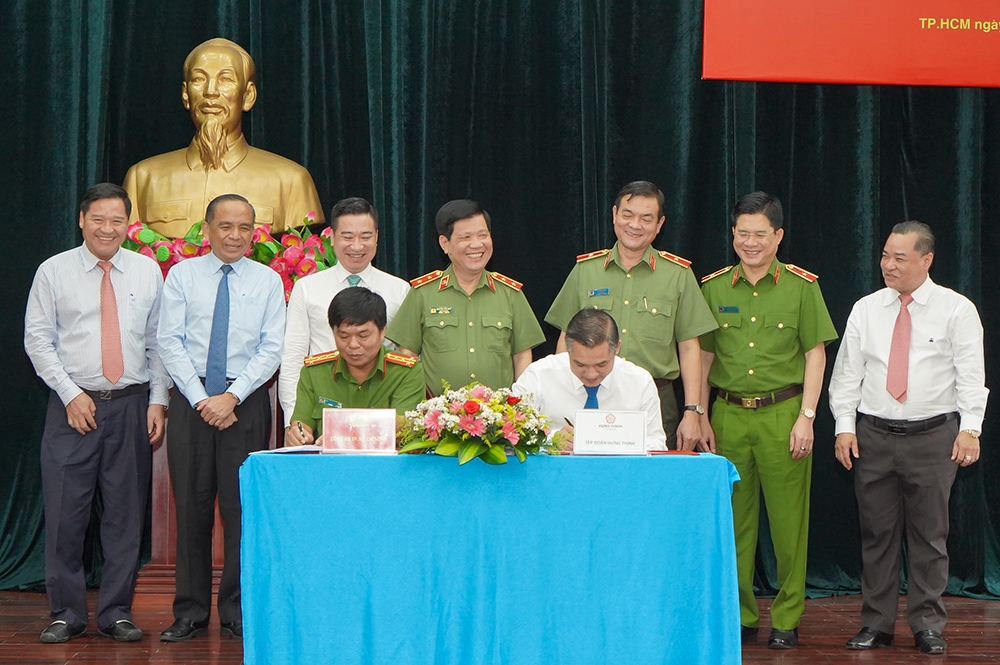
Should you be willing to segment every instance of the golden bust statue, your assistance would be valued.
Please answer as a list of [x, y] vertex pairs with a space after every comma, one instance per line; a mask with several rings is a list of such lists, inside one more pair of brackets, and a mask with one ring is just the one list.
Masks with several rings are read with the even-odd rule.
[[194, 223], [203, 219], [207, 204], [218, 195], [235, 192], [244, 196], [255, 206], [257, 225], [270, 224], [275, 233], [302, 224], [304, 216], [315, 210], [316, 222], [323, 222], [324, 216], [313, 180], [304, 167], [284, 157], [250, 146], [242, 134], [242, 116], [254, 106], [257, 98], [254, 63], [248, 53], [233, 41], [217, 38], [201, 43], [185, 59], [181, 99], [198, 132], [188, 147], [142, 160], [129, 169], [123, 184], [133, 203], [130, 221], [140, 220], [167, 237], [182, 237]]

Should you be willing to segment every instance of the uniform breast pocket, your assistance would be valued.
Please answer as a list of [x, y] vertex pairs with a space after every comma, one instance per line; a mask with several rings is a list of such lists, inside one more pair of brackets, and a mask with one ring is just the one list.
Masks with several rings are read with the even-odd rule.
[[148, 223], [153, 222], [162, 222], [167, 223], [177, 221], [181, 221], [190, 219], [190, 214], [191, 202], [188, 200], [176, 200], [172, 201], [158, 202], [149, 204], [146, 211], [147, 219], [143, 220]]
[[610, 312], [614, 306], [615, 300], [611, 295], [595, 295], [591, 296], [589, 291], [583, 301], [583, 308], [588, 308], [598, 309]]
[[716, 312], [715, 317], [720, 329], [723, 330], [739, 329], [741, 327], [742, 319], [739, 313], [720, 313]]
[[638, 336], [644, 339], [655, 342], [669, 342], [673, 341], [674, 314], [676, 307], [676, 303], [668, 301], [645, 299], [638, 302], [637, 315], [634, 325], [635, 331]]
[[154, 296], [138, 296], [130, 294], [128, 299], [129, 305], [129, 332], [138, 337], [143, 337], [145, 333], [145, 329], [155, 300]]
[[458, 339], [460, 334], [458, 317], [454, 315], [429, 315], [424, 322], [423, 346], [433, 352], [440, 353], [453, 351], [458, 348]]
[[510, 354], [512, 349], [512, 339], [513, 335], [512, 326], [512, 317], [508, 315], [501, 316], [483, 316], [481, 322], [483, 340], [488, 351], [500, 353]]
[[798, 316], [794, 313], [786, 312], [788, 313], [777, 313], [764, 315], [764, 324], [766, 333], [771, 336], [784, 336], [791, 338], [797, 337], [798, 333]]

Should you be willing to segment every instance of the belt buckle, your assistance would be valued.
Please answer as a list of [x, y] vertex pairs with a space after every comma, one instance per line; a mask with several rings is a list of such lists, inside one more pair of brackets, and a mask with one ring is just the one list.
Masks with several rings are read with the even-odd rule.
[[743, 408], [750, 409], [755, 409], [759, 408], [760, 397], [756, 397], [750, 398], [743, 397], [741, 400]]
[[112, 399], [112, 390], [99, 390], [99, 399], [106, 401]]
[[891, 421], [886, 422], [886, 428], [890, 433], [897, 434], [907, 434], [907, 426], [902, 423]]

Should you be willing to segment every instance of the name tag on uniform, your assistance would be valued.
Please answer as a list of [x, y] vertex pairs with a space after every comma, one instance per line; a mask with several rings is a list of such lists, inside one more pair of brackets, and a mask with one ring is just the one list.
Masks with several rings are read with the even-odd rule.
[[739, 313], [739, 307], [737, 306], [718, 306], [718, 313]]
[[436, 315], [443, 314], [453, 314], [453, 307], [431, 307], [430, 310], [430, 314]]
[[600, 289], [592, 289], [588, 291], [589, 297], [602, 296], [606, 296], [610, 294], [609, 288], [604, 288]]
[[342, 405], [338, 402], [320, 396], [318, 399], [318, 403], [326, 407], [333, 408], [342, 408]]

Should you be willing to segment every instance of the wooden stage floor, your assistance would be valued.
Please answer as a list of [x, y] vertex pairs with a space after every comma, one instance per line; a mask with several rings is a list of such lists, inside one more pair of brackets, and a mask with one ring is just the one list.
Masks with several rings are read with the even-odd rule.
[[[143, 663], [182, 665], [236, 665], [242, 662], [242, 647], [239, 641], [219, 637], [218, 619], [213, 617], [208, 636], [183, 643], [160, 643], [158, 633], [172, 623], [171, 595], [148, 593], [136, 597], [133, 620], [145, 631], [141, 641], [131, 644], [119, 644], [97, 635], [93, 619], [86, 636], [61, 645], [42, 645], [37, 638], [47, 623], [48, 605], [43, 593], [0, 591], [0, 663], [16, 665], [65, 665], [78, 663], [128, 665]], [[922, 662], [963, 664], [1000, 663], [1000, 602], [950, 597], [945, 600], [951, 616], [945, 634], [949, 651], [943, 656], [926, 656], [915, 650], [903, 616], [897, 621], [897, 645], [872, 652], [853, 652], [843, 649], [843, 643], [858, 630], [859, 596], [808, 600], [800, 632], [799, 649], [783, 652], [767, 650], [766, 637], [769, 630], [766, 612], [767, 600], [761, 601], [765, 613], [760, 644], [743, 649], [743, 664], [819, 665], [831, 663], [877, 663], [881, 665]], [[92, 612], [96, 599], [96, 592], [91, 592], [89, 604]], [[538, 665], [558, 665], [548, 663], [541, 657]]]

